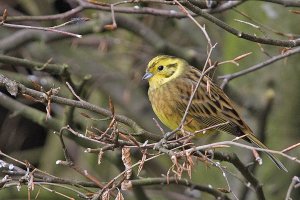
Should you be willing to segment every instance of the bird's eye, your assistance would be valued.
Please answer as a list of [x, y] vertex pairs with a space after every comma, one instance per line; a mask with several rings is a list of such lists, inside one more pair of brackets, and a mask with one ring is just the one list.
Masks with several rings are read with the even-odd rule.
[[158, 68], [159, 71], [163, 70], [164, 66], [160, 65]]

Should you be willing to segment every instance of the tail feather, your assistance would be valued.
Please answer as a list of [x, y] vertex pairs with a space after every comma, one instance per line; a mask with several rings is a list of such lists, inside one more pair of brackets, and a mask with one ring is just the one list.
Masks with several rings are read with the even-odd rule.
[[[271, 160], [275, 163], [278, 168], [286, 172], [288, 172], [288, 170], [286, 168], [276, 156], [269, 152], [265, 152]], [[251, 134], [247, 134], [247, 138], [249, 138], [253, 144], [254, 144], [258, 147], [263, 149], [267, 149], [268, 151], [268, 147], [266, 146], [257, 139], [254, 135], [250, 133]]]

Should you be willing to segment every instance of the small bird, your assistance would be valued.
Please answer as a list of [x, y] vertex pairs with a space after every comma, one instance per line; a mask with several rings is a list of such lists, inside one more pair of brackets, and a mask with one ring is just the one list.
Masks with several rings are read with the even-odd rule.
[[[144, 76], [143, 79], [147, 79], [149, 83], [148, 95], [154, 111], [158, 118], [168, 127], [173, 130], [177, 128], [180, 124], [189, 102], [192, 93], [202, 73], [197, 69], [190, 65], [184, 60], [179, 58], [165, 55], [161, 55], [153, 58], [149, 63]], [[215, 130], [228, 133], [237, 137], [244, 136], [243, 139], [254, 144], [258, 147], [264, 149], [269, 149], [256, 138], [252, 131], [242, 119], [234, 107], [232, 102], [222, 89], [213, 83], [209, 77], [204, 75], [190, 105], [183, 129], [193, 133], [197, 131], [208, 127], [215, 126]], [[278, 168], [287, 172], [287, 170], [283, 164], [275, 156], [268, 152], [266, 152], [272, 161], [276, 164]]]

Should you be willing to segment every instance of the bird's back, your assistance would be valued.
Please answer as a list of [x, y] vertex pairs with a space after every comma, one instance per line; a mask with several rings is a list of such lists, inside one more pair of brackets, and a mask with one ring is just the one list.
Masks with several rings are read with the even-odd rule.
[[[212, 126], [228, 122], [229, 123], [218, 127], [216, 129], [238, 136], [244, 135], [244, 132], [252, 132], [248, 126], [243, 121], [238, 114], [227, 96], [219, 87], [212, 83], [210, 79], [206, 76], [204, 76], [196, 92], [189, 109], [187, 117], [185, 121], [184, 129], [188, 131], [193, 132]], [[154, 89], [149, 88], [149, 97], [154, 111], [161, 121], [167, 126], [172, 129], [177, 128], [180, 123], [186, 109], [192, 93], [195, 88], [197, 83], [200, 78], [201, 74], [196, 68], [190, 67], [185, 72], [176, 78], [162, 85], [158, 88]]]

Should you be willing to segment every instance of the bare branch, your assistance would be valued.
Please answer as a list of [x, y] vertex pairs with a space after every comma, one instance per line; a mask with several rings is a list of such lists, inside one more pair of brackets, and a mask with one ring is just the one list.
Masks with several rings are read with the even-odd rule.
[[265, 61], [248, 68], [239, 72], [232, 74], [220, 76], [217, 78], [223, 79], [223, 82], [221, 86], [222, 88], [231, 80], [249, 73], [263, 68], [275, 62], [283, 59], [292, 55], [296, 54], [300, 52], [300, 47], [298, 47], [293, 49], [292, 49], [285, 52], [276, 56], [274, 56], [271, 58]]
[[291, 47], [295, 47], [300, 45], [300, 37], [299, 39], [289, 40], [269, 39], [265, 38], [257, 37], [247, 33], [244, 33], [238, 30], [233, 28], [224, 22], [213, 16], [203, 11], [203, 10], [188, 2], [186, 5], [186, 7], [195, 13], [201, 16], [220, 27], [226, 31], [240, 38], [259, 43], [272, 45], [276, 46]]

